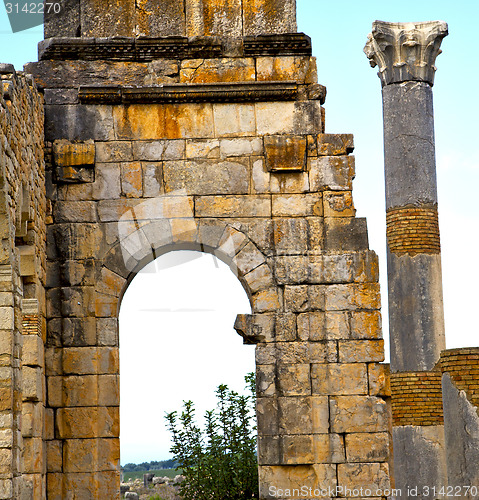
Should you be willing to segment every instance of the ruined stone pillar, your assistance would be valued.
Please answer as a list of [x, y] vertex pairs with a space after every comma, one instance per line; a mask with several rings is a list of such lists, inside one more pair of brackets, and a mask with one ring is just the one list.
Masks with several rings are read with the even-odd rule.
[[378, 65], [383, 98], [388, 260], [389, 319], [391, 346], [391, 377], [392, 387], [394, 462], [396, 487], [401, 488], [403, 497], [416, 496], [413, 489], [417, 487], [418, 497], [433, 498], [432, 487], [445, 486], [444, 429], [440, 405], [429, 405], [419, 402], [437, 400], [439, 379], [435, 368], [445, 344], [439, 231], [438, 222], [432, 87], [436, 68], [434, 64], [442, 40], [447, 34], [447, 26], [445, 22], [407, 23], [391, 23], [375, 21], [365, 49], [372, 66]]

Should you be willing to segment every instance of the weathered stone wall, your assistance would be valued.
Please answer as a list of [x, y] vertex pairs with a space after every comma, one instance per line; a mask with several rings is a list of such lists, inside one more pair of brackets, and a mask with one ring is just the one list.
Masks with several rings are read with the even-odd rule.
[[158, 37], [163, 36], [222, 36], [230, 38], [262, 34], [275, 34], [296, 32], [296, 7], [295, 0], [169, 0], [158, 2], [150, 0], [116, 0], [108, 3], [108, 9], [101, 0], [61, 0], [60, 14], [53, 13], [45, 15], [45, 23], [44, 28], [45, 38], [56, 37], [104, 37], [121, 36], [125, 37], [140, 36]]
[[1, 235], [0, 264], [0, 442], [0, 499], [44, 498], [45, 484], [44, 432], [52, 432], [45, 425], [44, 342], [46, 336], [44, 291], [46, 264], [45, 239], [45, 216], [46, 208], [43, 151], [43, 99], [36, 89], [31, 77], [15, 73], [12, 65], [0, 65], [0, 227]]

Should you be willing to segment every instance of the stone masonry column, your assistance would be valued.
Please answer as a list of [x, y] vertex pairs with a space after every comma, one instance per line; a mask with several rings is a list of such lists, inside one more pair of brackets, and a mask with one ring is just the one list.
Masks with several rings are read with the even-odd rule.
[[[365, 49], [372, 66], [379, 66], [383, 100], [388, 258], [389, 323], [391, 346], [391, 386], [400, 386], [395, 379], [417, 380], [419, 386], [401, 387], [400, 395], [392, 393], [395, 488], [402, 489], [402, 497], [434, 498], [433, 488], [446, 485], [443, 415], [424, 415], [424, 402], [429, 399], [428, 377], [417, 377], [417, 373], [431, 372], [431, 380], [435, 380], [435, 368], [445, 345], [440, 248], [438, 220], [432, 85], [436, 68], [434, 64], [442, 40], [447, 34], [447, 24], [439, 21], [420, 23], [391, 23], [375, 21]], [[414, 409], [408, 413], [397, 411], [403, 401], [407, 401], [408, 408]]]

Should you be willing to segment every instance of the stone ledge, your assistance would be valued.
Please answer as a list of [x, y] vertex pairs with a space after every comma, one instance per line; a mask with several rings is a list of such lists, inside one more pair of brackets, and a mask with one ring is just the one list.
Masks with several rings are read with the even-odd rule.
[[[157, 59], [173, 59], [177, 60], [186, 59], [226, 57], [228, 49], [223, 45], [218, 37], [198, 37], [167, 36], [163, 37], [122, 37], [100, 38], [59, 37], [49, 38], [40, 42], [38, 46], [39, 60], [97, 60], [136, 61], [145, 62]], [[243, 38], [243, 47], [238, 56], [251, 56], [312, 55], [311, 39], [303, 33], [286, 33], [288, 34], [272, 35], [248, 36]]]
[[298, 96], [298, 85], [292, 81], [279, 82], [223, 83], [201, 84], [175, 84], [150, 87], [133, 87], [105, 86], [79, 87], [79, 99], [82, 104], [96, 104], [167, 103], [218, 102], [253, 102], [276, 101], [295, 101]]

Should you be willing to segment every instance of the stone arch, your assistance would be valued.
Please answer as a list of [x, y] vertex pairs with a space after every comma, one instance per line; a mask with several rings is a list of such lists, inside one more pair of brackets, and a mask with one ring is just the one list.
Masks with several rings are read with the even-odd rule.
[[227, 264], [240, 281], [248, 296], [253, 313], [273, 312], [280, 310], [280, 302], [273, 273], [265, 256], [245, 233], [222, 221], [215, 219], [204, 221], [198, 221], [193, 218], [164, 218], [148, 220], [141, 224], [136, 221], [126, 221], [122, 230], [120, 220], [119, 239], [110, 247], [103, 260], [96, 285], [96, 310], [117, 317], [123, 295], [128, 285], [141, 269], [160, 256], [170, 251], [179, 250], [194, 250], [213, 254]]

